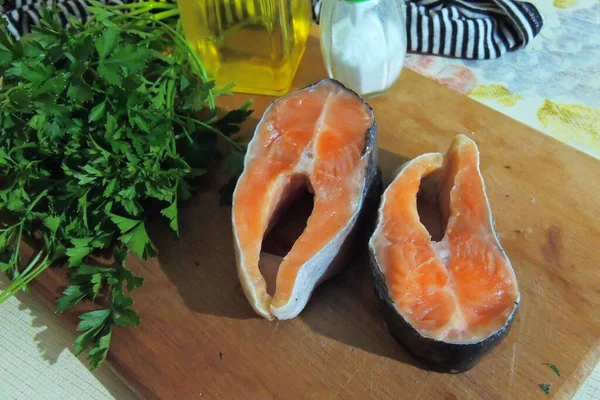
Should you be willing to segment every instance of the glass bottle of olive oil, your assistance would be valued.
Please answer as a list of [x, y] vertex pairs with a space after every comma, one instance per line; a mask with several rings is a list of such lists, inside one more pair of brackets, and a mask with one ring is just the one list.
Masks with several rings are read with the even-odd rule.
[[306, 41], [309, 34], [312, 15], [310, 0], [177, 0], [186, 38], [198, 54], [210, 74], [214, 75], [219, 87], [235, 81], [234, 91], [260, 94], [281, 95], [288, 91], [305, 48]]

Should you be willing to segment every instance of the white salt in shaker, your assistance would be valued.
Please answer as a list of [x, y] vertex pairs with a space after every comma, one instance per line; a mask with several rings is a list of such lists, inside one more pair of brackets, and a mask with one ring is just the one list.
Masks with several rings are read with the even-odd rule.
[[362, 96], [371, 97], [385, 93], [393, 84], [401, 73], [406, 53], [406, 30], [401, 0], [324, 0], [320, 15], [320, 28], [321, 48], [326, 67], [330, 77], [339, 81]]

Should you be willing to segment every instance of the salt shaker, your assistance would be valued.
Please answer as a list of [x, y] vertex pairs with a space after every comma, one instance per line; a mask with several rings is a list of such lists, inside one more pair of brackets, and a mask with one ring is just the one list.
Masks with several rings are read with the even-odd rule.
[[385, 93], [397, 79], [402, 69], [406, 53], [406, 29], [401, 0], [324, 0], [320, 16], [320, 36], [322, 53], [329, 76], [337, 80], [364, 97], [373, 97]]

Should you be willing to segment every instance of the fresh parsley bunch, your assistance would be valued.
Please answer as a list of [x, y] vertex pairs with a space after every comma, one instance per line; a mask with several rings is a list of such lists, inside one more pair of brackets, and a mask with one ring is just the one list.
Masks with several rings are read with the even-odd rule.
[[[145, 222], [155, 209], [169, 220], [171, 228], [177, 233], [177, 203], [190, 197], [190, 181], [206, 173], [209, 161], [221, 157], [218, 138], [229, 144], [229, 155], [221, 160], [224, 168], [239, 174], [244, 146], [229, 137], [250, 113], [247, 104], [222, 116], [217, 114], [213, 98], [227, 90], [217, 91], [199, 59], [182, 37], [178, 28], [175, 5], [166, 3], [139, 3], [109, 8], [93, 2], [93, 17], [84, 24], [69, 16], [69, 28], [61, 27], [55, 11], [43, 10], [41, 24], [19, 41], [14, 41], [4, 28], [0, 29], [0, 207], [3, 213], [0, 235], [1, 269], [14, 280], [0, 295], [0, 302], [5, 301], [49, 266], [66, 261], [71, 269], [70, 284], [58, 302], [57, 311], [61, 312], [86, 299], [106, 298], [107, 307], [81, 314], [78, 329], [82, 333], [75, 341], [76, 355], [92, 345], [88, 358], [92, 368], [98, 367], [107, 356], [113, 325], [136, 327], [141, 322], [128, 293], [143, 284], [143, 279], [131, 273], [124, 264], [128, 253], [133, 252], [143, 258], [153, 257], [156, 252], [147, 234]], [[115, 260], [112, 266], [92, 266], [88, 261], [91, 254], [109, 250]], [[38, 252], [23, 266], [19, 250], [23, 240], [31, 240]], [[154, 8], [167, 10], [152, 14]], [[121, 13], [130, 6], [131, 12]]]

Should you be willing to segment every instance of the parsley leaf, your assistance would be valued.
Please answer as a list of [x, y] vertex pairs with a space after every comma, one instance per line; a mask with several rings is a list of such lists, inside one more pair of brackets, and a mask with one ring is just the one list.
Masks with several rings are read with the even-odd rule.
[[[156, 251], [146, 229], [148, 218], [157, 215], [165, 218], [178, 236], [178, 202], [191, 198], [195, 181], [201, 179], [215, 160], [221, 160], [221, 169], [232, 176], [228, 189], [242, 170], [245, 145], [233, 137], [250, 112], [248, 103], [223, 115], [217, 112], [214, 99], [216, 95], [226, 94], [230, 87], [218, 90], [198, 57], [182, 36], [175, 4], [164, 3], [159, 14], [152, 13], [153, 4], [138, 3], [113, 7], [91, 0], [88, 8], [94, 15], [83, 24], [68, 16], [69, 28], [61, 27], [56, 8], [40, 8], [40, 24], [18, 41], [13, 40], [4, 23], [0, 28], [0, 174], [0, 210], [10, 223], [0, 221], [0, 267], [13, 281], [0, 295], [0, 303], [8, 299], [49, 266], [69, 264], [69, 283], [56, 305], [56, 312], [63, 312], [81, 302], [102, 299], [104, 308], [81, 314], [78, 329], [81, 333], [73, 345], [76, 355], [90, 348], [87, 358], [92, 369], [98, 367], [108, 355], [114, 325], [133, 327], [140, 325], [141, 319], [134, 309], [133, 292], [143, 284], [143, 279], [127, 268], [126, 261], [131, 252], [141, 258], [155, 257]], [[21, 241], [27, 238], [39, 240], [42, 247], [25, 264], [19, 255]], [[96, 252], [113, 255], [114, 264], [100, 266], [91, 265]], [[223, 157], [220, 139], [228, 146]]]
[[545, 383], [542, 383], [538, 384], [538, 388], [539, 386], [541, 390], [545, 392], [543, 393], [549, 394], [550, 392], [550, 384]]
[[97, 368], [105, 359], [107, 355], [112, 335], [112, 326], [109, 324], [105, 324], [104, 328], [100, 337], [92, 348], [88, 354], [87, 359], [89, 362], [92, 369]]
[[103, 59], [113, 51], [117, 46], [119, 38], [119, 32], [116, 26], [111, 24], [107, 28], [101, 36], [97, 40], [95, 44], [96, 49], [100, 58]]
[[77, 327], [77, 330], [82, 331], [86, 331], [99, 326], [105, 322], [110, 315], [111, 311], [108, 309], [103, 309], [84, 313], [80, 317], [80, 322]]
[[168, 218], [170, 222], [170, 226], [173, 231], [178, 235], [179, 235], [178, 224], [177, 220], [178, 212], [177, 208], [176, 197], [175, 200], [167, 207], [161, 210], [161, 214]]
[[128, 249], [132, 251], [140, 257], [145, 259], [156, 256], [156, 250], [152, 244], [145, 228], [145, 224], [141, 222], [125, 234], [121, 236], [120, 240], [126, 245]]
[[550, 369], [552, 369], [555, 374], [560, 377], [560, 373], [559, 369], [553, 364], [549, 363], [545, 365], [547, 365]]
[[116, 224], [120, 231], [123, 233], [127, 232], [132, 229], [140, 223], [141, 221], [119, 216], [108, 212], [107, 213], [113, 223]]
[[78, 285], [69, 285], [63, 293], [63, 296], [58, 299], [57, 302], [56, 312], [62, 312], [75, 305], [81, 301], [85, 297], [87, 293], [82, 286]]
[[238, 151], [232, 151], [221, 161], [221, 169], [231, 175], [236, 176], [240, 175], [244, 167], [243, 162], [244, 164], [244, 155]]

